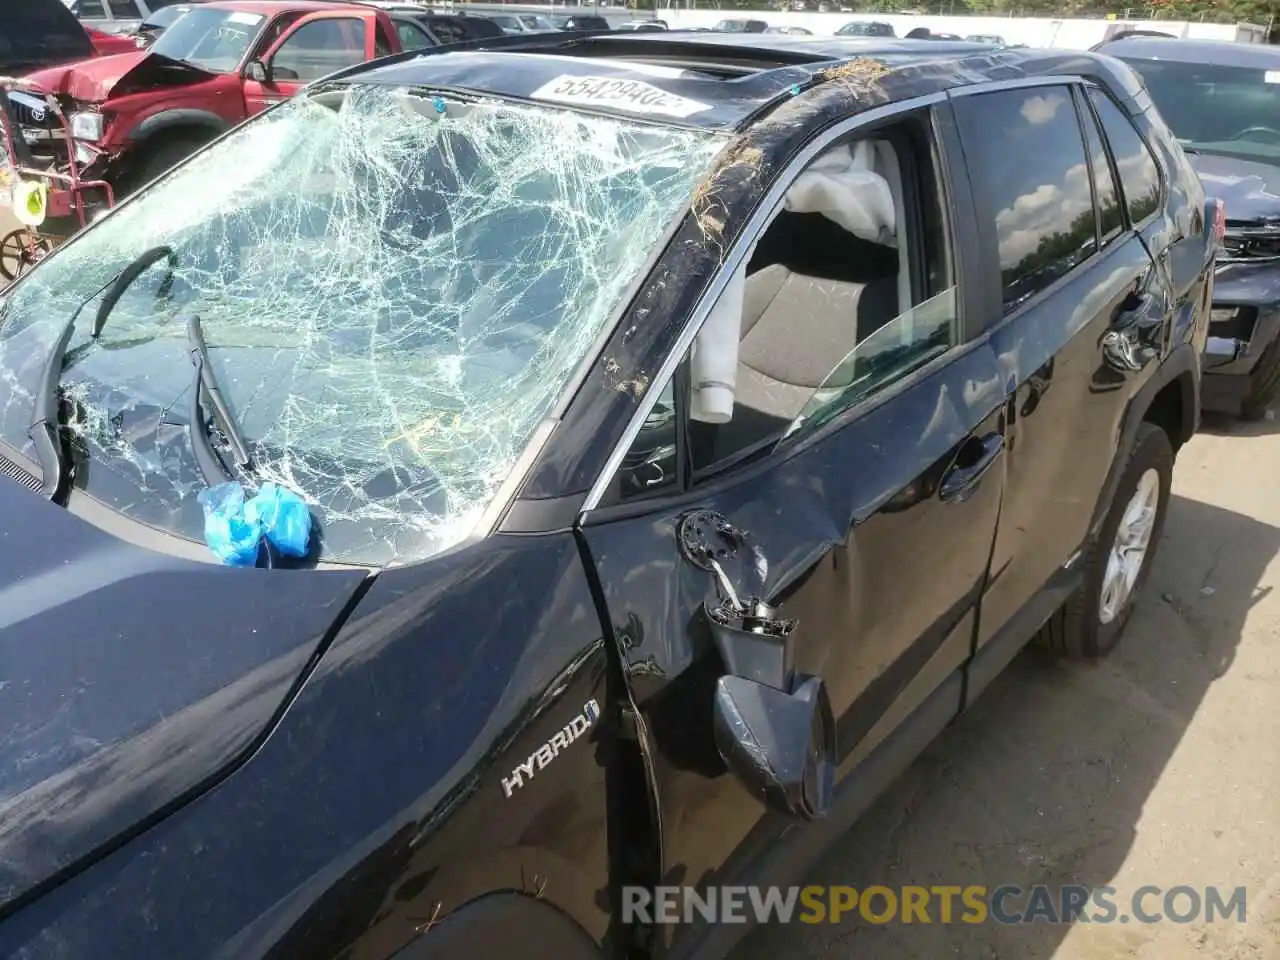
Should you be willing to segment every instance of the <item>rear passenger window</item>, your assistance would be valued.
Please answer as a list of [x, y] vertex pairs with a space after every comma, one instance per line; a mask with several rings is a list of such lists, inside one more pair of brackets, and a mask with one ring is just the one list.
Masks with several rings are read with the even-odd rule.
[[1124, 229], [1124, 217], [1119, 192], [1116, 185], [1111, 166], [1092, 111], [1087, 104], [1082, 104], [1084, 116], [1085, 137], [1094, 179], [1096, 202], [1098, 207], [1101, 238], [1103, 247], [1118, 236]]
[[704, 322], [677, 376], [678, 390], [663, 384], [659, 403], [623, 463], [609, 499], [616, 502], [675, 488], [682, 482], [675, 465], [680, 423], [685, 424], [691, 482], [771, 452], [780, 440], [810, 433], [944, 354], [959, 342], [958, 304], [942, 189], [937, 178], [926, 113], [903, 122], [832, 145], [790, 181], [782, 207], [759, 237]]
[[1070, 272], [1097, 249], [1095, 217], [1081, 128], [1068, 87], [1039, 86], [960, 97], [955, 105], [980, 215], [994, 224], [1002, 280], [1004, 311], [1008, 313]]
[[1160, 201], [1160, 183], [1158, 167], [1150, 151], [1131, 121], [1104, 92], [1091, 88], [1090, 97], [1111, 148], [1119, 174], [1122, 189], [1132, 223], [1139, 224], [1158, 209]]
[[466, 32], [460, 23], [442, 18], [431, 21], [431, 27], [440, 43], [445, 44], [460, 42], [467, 39]]

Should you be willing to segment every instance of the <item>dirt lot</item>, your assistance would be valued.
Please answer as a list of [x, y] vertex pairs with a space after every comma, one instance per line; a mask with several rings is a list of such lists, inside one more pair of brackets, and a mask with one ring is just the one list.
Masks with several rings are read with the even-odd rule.
[[[734, 954], [734, 960], [990, 958], [1021, 960], [1181, 960], [1199, 957], [1247, 960], [1280, 959], [1280, 597], [1272, 593], [1280, 578], [1280, 423], [1280, 419], [1250, 427], [1211, 423], [1182, 453], [1175, 472], [1173, 503], [1154, 573], [1121, 647], [1101, 665], [1059, 663], [1027, 650], [984, 694], [972, 713], [956, 722], [804, 881], [830, 885], [1045, 884], [1111, 885], [1121, 908], [1141, 885], [1247, 887], [1247, 921], [1237, 922], [1086, 925], [873, 925], [857, 919], [835, 925], [775, 926], [759, 930]], [[1148, 910], [1161, 904], [1157, 897], [1143, 901]]]

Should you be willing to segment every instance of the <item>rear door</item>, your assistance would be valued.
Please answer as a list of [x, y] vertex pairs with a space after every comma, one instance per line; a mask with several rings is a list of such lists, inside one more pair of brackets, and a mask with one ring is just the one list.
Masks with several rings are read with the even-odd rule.
[[1009, 391], [1008, 481], [977, 640], [975, 693], [1060, 604], [1077, 582], [1074, 557], [1085, 541], [1118, 450], [1129, 400], [1156, 368], [1165, 341], [1171, 300], [1167, 283], [1121, 203], [1115, 169], [1094, 121], [1083, 85], [1050, 82], [1012, 89], [957, 91], [953, 97], [977, 207], [988, 276], [992, 337]]
[[260, 58], [268, 77], [265, 83], [246, 75], [244, 83], [246, 105], [250, 116], [275, 103], [291, 97], [307, 84], [329, 74], [374, 58], [379, 40], [379, 17], [377, 11], [345, 10], [311, 14], [300, 18], [282, 33]]
[[[659, 800], [665, 883], [723, 884], [758, 841], [779, 827], [759, 799], [728, 772], [715, 738], [713, 706], [717, 680], [735, 667], [707, 624], [721, 586], [696, 551], [725, 546], [717, 561], [736, 595], [766, 599], [796, 624], [789, 638], [797, 674], [823, 679], [835, 714], [835, 759], [847, 783], [859, 778], [860, 762], [914, 711], [929, 702], [945, 720], [961, 706], [960, 671], [971, 650], [977, 600], [985, 584], [1003, 484], [1003, 395], [996, 353], [966, 334], [971, 308], [960, 276], [958, 251], [973, 244], [968, 196], [946, 189], [935, 132], [945, 121], [926, 108], [857, 131], [895, 203], [896, 238], [870, 224], [855, 238], [820, 212], [782, 212], [725, 256], [724, 291], [670, 380], [658, 377], [650, 389], [655, 405], [580, 527], [650, 750]], [[737, 342], [734, 396], [720, 395], [712, 357], [724, 346], [720, 331]], [[780, 178], [798, 206], [812, 207], [802, 181], [811, 153]]]

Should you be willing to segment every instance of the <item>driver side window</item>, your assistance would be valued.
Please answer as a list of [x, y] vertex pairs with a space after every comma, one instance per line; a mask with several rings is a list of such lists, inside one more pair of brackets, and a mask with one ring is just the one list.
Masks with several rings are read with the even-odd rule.
[[771, 452], [779, 443], [810, 433], [908, 376], [959, 344], [958, 297], [927, 111], [829, 147], [793, 179], [781, 206], [707, 316], [672, 383], [664, 384], [658, 401], [623, 462], [610, 500], [618, 502], [670, 491]]
[[272, 76], [278, 80], [309, 82], [346, 67], [364, 62], [365, 26], [364, 20], [349, 18], [317, 20], [303, 25], [287, 39], [277, 51], [272, 61]]

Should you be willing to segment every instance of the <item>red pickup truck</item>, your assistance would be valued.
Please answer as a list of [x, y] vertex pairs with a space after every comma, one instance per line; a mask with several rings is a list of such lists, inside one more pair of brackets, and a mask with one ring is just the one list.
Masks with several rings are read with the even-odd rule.
[[[28, 76], [45, 90], [58, 96], [70, 121], [83, 177], [107, 180], [125, 194], [150, 181], [203, 144], [272, 103], [293, 96], [304, 84], [350, 65], [403, 50], [403, 43], [396, 24], [386, 12], [370, 6], [337, 4], [323, 0], [213, 0], [190, 9], [149, 48], [43, 69]], [[46, 142], [56, 163], [63, 142], [39, 129], [25, 129], [28, 143]], [[37, 128], [52, 122], [50, 117], [19, 117], [23, 128]]]

